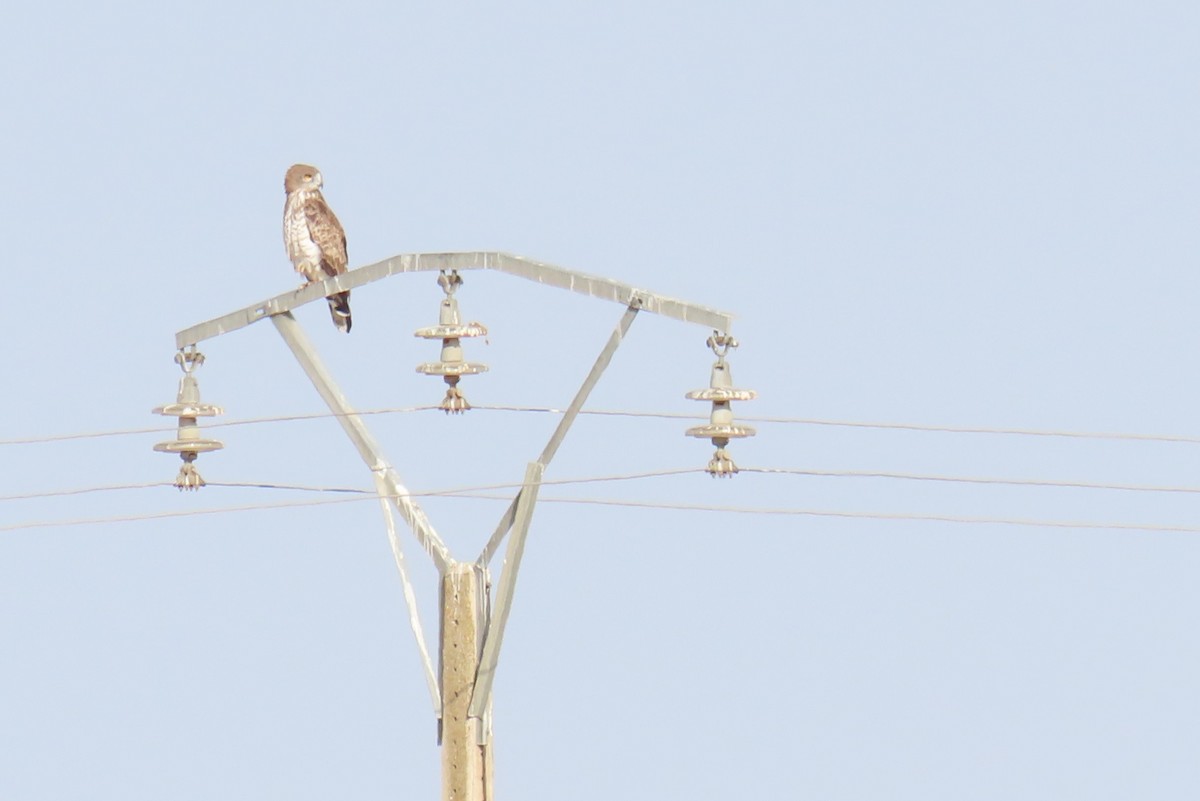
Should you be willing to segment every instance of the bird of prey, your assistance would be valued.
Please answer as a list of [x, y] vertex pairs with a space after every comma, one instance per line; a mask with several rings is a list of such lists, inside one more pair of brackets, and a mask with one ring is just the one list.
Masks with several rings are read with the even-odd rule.
[[[345, 273], [347, 269], [346, 237], [343, 228], [321, 193], [323, 178], [318, 168], [303, 164], [296, 164], [288, 169], [285, 178], [286, 199], [283, 218], [283, 230], [286, 249], [296, 271], [310, 283]], [[349, 333], [351, 326], [350, 291], [342, 291], [327, 297], [334, 325], [341, 331]]]

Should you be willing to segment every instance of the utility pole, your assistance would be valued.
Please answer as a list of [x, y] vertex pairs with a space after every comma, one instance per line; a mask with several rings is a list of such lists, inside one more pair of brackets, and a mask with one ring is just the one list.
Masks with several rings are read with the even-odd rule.
[[[730, 439], [752, 436], [755, 430], [735, 423], [729, 402], [753, 399], [753, 391], [734, 388], [725, 357], [736, 342], [729, 333], [732, 316], [727, 312], [650, 293], [619, 282], [500, 252], [403, 254], [267, 300], [177, 332], [177, 362], [184, 371], [176, 401], [153, 411], [180, 419], [177, 439], [155, 445], [156, 450], [179, 454], [184, 463], [175, 484], [182, 489], [197, 489], [205, 484], [194, 464], [198, 455], [222, 448], [221, 442], [201, 437], [197, 419], [222, 413], [219, 407], [201, 402], [195, 369], [204, 362], [197, 343], [269, 318], [367, 466], [375, 482], [431, 698], [442, 754], [443, 801], [493, 801], [491, 691], [524, 549], [543, 474], [638, 314], [648, 312], [713, 329], [707, 342], [717, 356], [708, 388], [691, 392], [687, 397], [711, 403], [710, 424], [689, 429], [688, 435], [712, 440], [717, 450], [707, 469], [712, 476], [729, 477], [738, 471], [725, 449]], [[459, 271], [493, 270], [622, 305], [622, 315], [540, 455], [527, 465], [524, 480], [477, 559], [467, 562], [457, 561], [337, 385], [291, 311], [300, 306], [395, 275], [414, 272], [437, 272], [444, 293], [437, 325], [417, 330], [417, 337], [442, 340], [441, 361], [420, 364], [419, 372], [442, 377], [448, 387], [442, 409], [458, 414], [471, 408], [458, 385], [461, 377], [486, 371], [485, 365], [463, 361], [461, 339], [487, 334], [482, 324], [460, 322], [456, 291], [463, 282]], [[392, 511], [400, 515], [440, 574], [438, 668], [433, 666]], [[489, 564], [507, 538], [503, 564], [493, 598]]]
[[492, 800], [492, 746], [489, 718], [483, 715], [472, 717], [469, 711], [479, 664], [479, 648], [484, 636], [486, 585], [482, 569], [473, 563], [454, 562], [441, 578], [441, 633], [443, 718], [441, 726], [443, 801], [488, 801]]

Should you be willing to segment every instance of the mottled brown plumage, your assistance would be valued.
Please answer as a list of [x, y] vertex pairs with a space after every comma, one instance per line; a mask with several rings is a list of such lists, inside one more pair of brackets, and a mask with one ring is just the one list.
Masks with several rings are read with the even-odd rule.
[[[323, 178], [319, 170], [309, 165], [295, 164], [285, 174], [286, 197], [283, 224], [284, 240], [288, 255], [296, 270], [310, 283], [345, 273], [348, 263], [345, 232], [321, 193]], [[351, 325], [349, 301], [350, 291], [345, 291], [328, 296], [329, 305], [334, 324], [342, 331], [349, 332]]]

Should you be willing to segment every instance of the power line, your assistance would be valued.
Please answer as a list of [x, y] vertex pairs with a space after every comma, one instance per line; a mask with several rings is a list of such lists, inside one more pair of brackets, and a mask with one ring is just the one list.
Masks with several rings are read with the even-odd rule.
[[87, 487], [33, 492], [0, 496], [0, 502], [80, 495], [93, 493], [164, 487], [174, 487], [173, 482], [163, 481], [154, 482], [102, 485]]
[[[0, 502], [72, 496], [93, 493], [167, 487], [177, 489], [175, 482], [165, 481], [104, 485], [88, 487], [33, 492], [0, 496]], [[209, 482], [207, 486], [215, 487], [238, 488], [280, 489], [313, 492], [327, 492], [366, 493], [371, 491], [357, 488], [327, 487], [321, 486], [252, 482]]]
[[881, 471], [841, 471], [792, 468], [766, 468], [742, 467], [739, 472], [748, 473], [795, 475], [817, 477], [882, 479], [1005, 486], [1086, 489], [1117, 491], [1193, 494], [1200, 494], [1200, 487], [1190, 486], [1175, 486], [1036, 479], [959, 476]]
[[821, 426], [860, 428], [962, 434], [1010, 435], [1034, 437], [1057, 437], [1062, 438], [1200, 444], [1199, 436], [1114, 432], [1098, 432], [1000, 427], [933, 425], [905, 423], [869, 422], [807, 418], [755, 418], [738, 416], [742, 419], [758, 422], [803, 424]]
[[[80, 432], [30, 437], [0, 439], [0, 446], [11, 445], [44, 444], [57, 442], [133, 435], [171, 433], [176, 431], [176, 426], [160, 426]], [[206, 422], [204, 428], [232, 427], [264, 423], [305, 421], [340, 416], [329, 412], [318, 412]], [[383, 414], [392, 414], [436, 410], [437, 406], [424, 405], [422, 406], [394, 407], [364, 410], [355, 413], [363, 416]]]
[[[540, 487], [613, 482], [704, 473], [704, 468], [692, 467], [669, 469], [637, 473], [576, 478], [545, 479], [539, 483]], [[484, 485], [476, 487], [466, 487], [424, 491], [412, 494], [430, 497], [445, 496], [457, 496], [465, 493], [507, 489], [522, 489], [528, 485], [521, 482]]]
[[[756, 423], [893, 430], [935, 433], [1000, 435], [1194, 444], [1200, 444], [1200, 436], [1127, 432], [1098, 432], [1008, 427], [963, 426], [771, 416], [739, 416], [740, 420]], [[38, 444], [129, 435], [174, 432], [174, 426], [145, 427], [0, 439], [0, 446]], [[630, 410], [582, 409], [580, 415], [650, 419], [695, 420], [705, 419], [703, 415], [683, 412], [653, 412]], [[264, 423], [305, 421], [339, 416], [328, 412], [259, 417], [206, 423], [206, 428], [231, 427]], [[474, 405], [473, 410], [480, 411], [555, 414], [563, 414], [566, 410], [553, 407], [501, 405]], [[355, 413], [364, 416], [441, 410], [438, 406], [422, 405], [361, 410]]]
[[[538, 501], [552, 503], [764, 516], [785, 516], [1000, 525], [1030, 527], [1154, 532], [1159, 533], [1200, 533], [1200, 527], [1099, 521], [1079, 521], [893, 512], [872, 512], [794, 508], [751, 507], [681, 503], [651, 502], [610, 499], [549, 497], [541, 496]], [[0, 526], [0, 532], [56, 527], [68, 527], [154, 520], [253, 511], [322, 506], [368, 500], [379, 496], [365, 492], [360, 496], [340, 498], [323, 498], [194, 510], [184, 510], [142, 514], [49, 521], [36, 521]], [[410, 493], [414, 497], [436, 496], [509, 502], [508, 496], [459, 490]]]
[[[350, 487], [333, 487], [255, 482], [207, 482], [206, 486], [228, 488], [274, 489], [324, 493], [375, 494], [372, 490]], [[170, 486], [177, 489], [173, 482], [164, 482], [164, 486]]]
[[[1023, 487], [1057, 488], [1180, 494], [1200, 494], [1200, 486], [1159, 485], [1038, 479], [963, 476], [885, 471], [827, 470], [782, 467], [741, 467], [740, 472], [746, 474], [784, 475], [828, 478], [855, 478]], [[175, 486], [172, 482], [163, 481], [66, 489], [0, 496], [0, 502], [77, 495], [89, 493]], [[679, 468], [644, 473], [544, 480], [540, 486], [566, 485], [630, 480], [705, 472], [700, 468]], [[375, 494], [370, 489], [255, 482], [208, 482], [209, 487], [275, 489], [314, 492], [356, 493]], [[520, 483], [498, 483], [487, 485], [432, 491], [428, 495], [453, 495], [468, 492], [522, 488]]]
[[0, 532], [6, 532], [29, 529], [59, 527], [68, 527], [142, 521], [263, 510], [318, 506], [366, 500], [370, 499], [365, 494], [360, 497], [338, 498], [322, 498], [306, 500], [288, 501], [266, 504], [256, 504], [205, 509], [181, 510], [162, 512], [62, 520], [31, 521], [24, 523], [0, 525]]
[[538, 500], [553, 503], [590, 504], [640, 508], [761, 515], [805, 516], [862, 519], [941, 522], [971, 524], [988, 524], [1037, 527], [1188, 533], [1200, 533], [1200, 527], [1146, 524], [1131, 524], [1090, 521], [1060, 521], [1035, 519], [948, 515], [920, 513], [864, 512], [829, 510], [743, 507], [693, 504], [679, 504], [579, 498], [557, 498], [545, 497]]
[[[107, 485], [0, 496], [0, 502], [69, 496], [98, 492], [167, 487], [176, 489], [174, 482], [160, 481], [154, 482]], [[705, 472], [702, 467], [671, 469], [638, 473], [543, 480], [540, 486], [601, 483], [700, 473]], [[377, 490], [352, 487], [336, 487], [256, 482], [207, 482], [206, 487], [270, 489], [331, 493], [365, 494], [377, 498]], [[523, 488], [525, 484], [508, 482], [415, 492], [409, 494], [433, 497], [460, 493]]]
[[142, 434], [167, 432], [174, 431], [174, 427], [167, 427], [157, 426], [151, 427], [122, 429], [87, 432], [77, 432], [71, 433], [0, 439], [0, 446], [13, 445], [44, 444], [65, 441]]
[[[1079, 529], [1103, 529], [1159, 532], [1200, 533], [1200, 527], [1146, 524], [1132, 524], [1090, 521], [1061, 521], [1021, 518], [948, 515], [923, 513], [867, 512], [786, 508], [772, 508], [634, 501], [611, 499], [568, 498], [539, 497], [539, 502], [577, 504], [585, 504], [682, 511], [694, 511], [775, 516], [805, 516], [862, 519], [943, 522], [951, 523], [982, 524]], [[476, 497], [499, 500], [509, 500], [500, 496], [460, 495], [458, 497]]]
[[[874, 422], [799, 417], [753, 416], [739, 414], [738, 419], [747, 422], [899, 430], [943, 433], [1009, 435], [1041, 437], [1057, 437], [1091, 439], [1149, 441], [1200, 444], [1200, 436], [1147, 434], [1142, 433], [1096, 432], [1005, 427], [959, 426], [909, 423]], [[681, 419], [703, 419], [703, 415], [686, 413], [585, 409], [580, 414], [642, 418]], [[481, 405], [472, 408], [483, 410], [529, 412], [562, 413], [563, 410], [550, 407], [490, 406]]]

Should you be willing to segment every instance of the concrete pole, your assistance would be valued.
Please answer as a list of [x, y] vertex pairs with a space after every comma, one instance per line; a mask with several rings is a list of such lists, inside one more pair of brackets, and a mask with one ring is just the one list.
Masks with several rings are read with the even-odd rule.
[[482, 570], [472, 563], [451, 562], [442, 578], [441, 590], [442, 608], [441, 667], [443, 711], [442, 726], [442, 755], [443, 801], [493, 801], [491, 732], [481, 728], [490, 725], [490, 714], [483, 719], [470, 717], [469, 710], [478, 666], [486, 605]]

